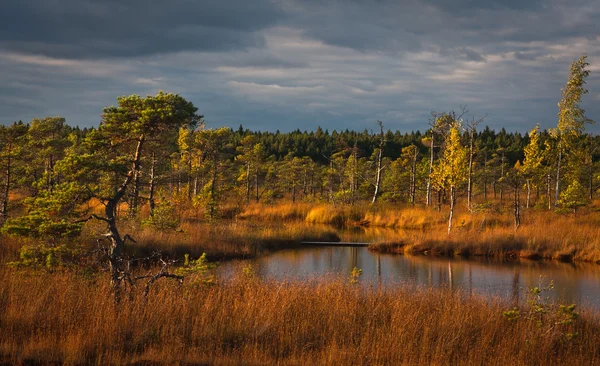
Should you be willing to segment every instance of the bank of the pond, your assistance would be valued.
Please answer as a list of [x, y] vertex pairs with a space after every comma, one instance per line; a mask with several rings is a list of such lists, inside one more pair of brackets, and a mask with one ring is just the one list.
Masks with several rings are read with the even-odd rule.
[[[525, 234], [500, 232], [496, 233], [485, 232], [481, 233], [466, 232], [451, 235], [420, 232], [408, 235], [404, 239], [384, 240], [368, 245], [369, 250], [374, 252], [392, 254], [424, 255], [452, 257], [456, 256], [465, 257], [510, 258], [521, 258], [535, 260], [557, 260], [563, 262], [584, 262], [600, 264], [600, 249], [597, 242], [574, 241], [571, 237], [557, 239], [551, 235], [545, 238], [535, 237], [529, 237]], [[563, 241], [570, 242], [566, 246]]]

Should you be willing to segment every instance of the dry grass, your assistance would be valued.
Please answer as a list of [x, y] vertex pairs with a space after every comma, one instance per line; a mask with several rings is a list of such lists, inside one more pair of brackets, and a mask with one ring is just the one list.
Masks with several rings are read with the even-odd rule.
[[446, 213], [439, 212], [422, 208], [411, 208], [399, 209], [394, 210], [390, 209], [382, 208], [374, 212], [367, 212], [364, 216], [363, 220], [373, 226], [383, 227], [410, 229], [422, 229], [431, 228], [437, 225], [442, 224], [448, 219]]
[[541, 327], [536, 321], [524, 319], [510, 321], [502, 314], [510, 305], [499, 300], [488, 301], [443, 290], [400, 288], [381, 290], [354, 286], [342, 279], [324, 283], [266, 283], [241, 276], [231, 282], [205, 287], [188, 280], [181, 288], [166, 281], [155, 287], [147, 300], [139, 296], [116, 305], [105, 280], [94, 277], [87, 279], [66, 273], [42, 275], [2, 271], [0, 285], [0, 333], [11, 337], [0, 337], [0, 361], [17, 364], [32, 363], [99, 364], [157, 363], [280, 364], [486, 364], [492, 360], [500, 360], [504, 364], [592, 364], [600, 362], [600, 350], [597, 346], [600, 322], [596, 315], [586, 314], [569, 325], [555, 325], [561, 318], [553, 313], [545, 315]]
[[[101, 274], [83, 275], [59, 270], [55, 273], [10, 270], [3, 267], [0, 272], [0, 334], [9, 336], [0, 337], [0, 364], [137, 364], [160, 363], [253, 364], [485, 364], [498, 359], [503, 364], [600, 364], [600, 348], [596, 345], [600, 332], [600, 314], [584, 310], [581, 317], [567, 325], [564, 316], [554, 310], [533, 319], [509, 320], [503, 313], [512, 305], [499, 299], [488, 300], [446, 290], [405, 287], [380, 289], [351, 285], [346, 278], [317, 282], [264, 282], [241, 273], [230, 281], [207, 285], [190, 275], [181, 287], [169, 281], [158, 282], [146, 300], [138, 291], [134, 297], [115, 304], [107, 278]], [[378, 249], [416, 254], [514, 256], [600, 261], [600, 219], [594, 211], [576, 218], [532, 211], [525, 214], [523, 226], [516, 232], [510, 225], [510, 216], [500, 213], [484, 215], [457, 214], [455, 230], [448, 237], [443, 221], [420, 230], [397, 231], [382, 226], [342, 235], [385, 239]], [[186, 252], [195, 258], [204, 252], [215, 258], [252, 256], [268, 249], [296, 245], [298, 240], [334, 240], [338, 237], [331, 227], [311, 225], [302, 220], [288, 221], [284, 225], [248, 220], [214, 223], [184, 223], [181, 231], [159, 232], [146, 228], [129, 227], [139, 244], [128, 246], [140, 256], [157, 248], [176, 257]], [[0, 263], [15, 259], [23, 241], [0, 236]], [[329, 212], [342, 212], [343, 223], [355, 221], [358, 208], [336, 209], [324, 208], [319, 217], [326, 217]], [[381, 222], [400, 222], [401, 213], [384, 216], [384, 208], [375, 208], [366, 214], [382, 216]], [[100, 222], [86, 227], [87, 238], [104, 231]], [[308, 213], [321, 208], [306, 206], [298, 210]], [[417, 217], [421, 211], [416, 209], [402, 214]], [[402, 219], [405, 224], [419, 222], [412, 219]], [[522, 303], [521, 314], [530, 310]], [[438, 213], [428, 211], [434, 220]]]
[[[258, 205], [251, 206], [253, 214], [248, 216], [261, 221], [274, 221], [302, 217], [301, 212], [307, 212], [303, 222], [307, 224], [326, 224], [342, 227], [360, 226], [370, 228], [362, 233], [351, 234], [343, 233], [344, 240], [353, 241], [369, 241], [377, 243], [371, 246], [372, 250], [391, 253], [478, 256], [504, 256], [534, 259], [555, 259], [563, 261], [583, 261], [600, 263], [600, 214], [593, 206], [577, 216], [558, 214], [544, 210], [524, 210], [522, 214], [522, 225], [515, 231], [511, 214], [496, 206], [488, 209], [487, 212], [469, 212], [462, 206], [456, 211], [452, 234], [447, 234], [447, 212], [424, 208], [404, 207], [383, 204], [374, 206], [368, 205], [322, 205], [310, 206], [306, 204], [296, 205], [285, 204], [281, 206], [274, 206], [265, 211], [264, 216]], [[303, 219], [297, 219], [298, 226]]]
[[400, 236], [390, 237], [371, 247], [372, 250], [387, 252], [407, 253], [411, 254], [426, 253], [445, 255], [508, 256], [535, 259], [556, 259], [564, 261], [583, 261], [600, 263], [600, 227], [595, 214], [577, 217], [556, 215], [543, 212], [531, 212], [525, 223], [517, 231], [509, 225], [501, 223], [506, 218], [500, 217], [495, 219], [499, 224], [488, 226], [473, 225], [469, 224], [456, 227], [451, 235], [447, 235], [444, 227], [440, 227], [436, 230], [430, 230], [404, 233]]
[[[137, 244], [128, 244], [126, 249], [128, 254], [142, 257], [150, 254], [155, 251], [160, 251], [172, 257], [182, 257], [185, 253], [197, 258], [205, 252], [210, 260], [223, 260], [235, 258], [248, 258], [271, 250], [294, 247], [301, 241], [339, 241], [340, 239], [331, 228], [316, 227], [302, 223], [270, 224], [266, 223], [258, 224], [248, 221], [224, 221], [213, 223], [194, 222], [182, 224], [179, 230], [159, 231], [149, 228], [133, 228], [123, 232], [132, 232]], [[98, 233], [87, 232], [85, 236], [98, 237]]]
[[357, 205], [341, 205], [337, 206], [329, 205], [318, 205], [310, 209], [305, 218], [305, 222], [313, 224], [326, 224], [338, 226], [350, 225], [356, 223], [360, 223], [361, 220], [365, 212], [367, 206]]
[[252, 204], [244, 208], [243, 212], [237, 216], [242, 219], [280, 221], [299, 220], [303, 220], [314, 205], [303, 203], [293, 203], [290, 202], [273, 205]]
[[370, 205], [363, 203], [351, 205], [310, 204], [306, 203], [283, 203], [276, 205], [269, 205], [253, 204], [246, 208], [239, 216], [241, 218], [265, 221], [288, 221], [293, 220], [304, 221], [311, 224], [326, 224], [340, 227], [358, 225], [363, 226], [414, 229], [421, 229], [430, 228], [436, 225], [444, 223], [447, 219], [447, 213], [420, 207], [403, 207], [387, 204]]

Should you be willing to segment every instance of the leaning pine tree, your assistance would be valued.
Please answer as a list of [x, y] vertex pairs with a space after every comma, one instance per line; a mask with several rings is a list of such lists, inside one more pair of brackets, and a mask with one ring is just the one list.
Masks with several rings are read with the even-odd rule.
[[[122, 281], [131, 281], [123, 265], [122, 254], [125, 241], [132, 238], [128, 235], [123, 235], [119, 229], [117, 211], [118, 206], [125, 201], [127, 192], [133, 188], [134, 181], [142, 174], [141, 160], [153, 153], [146, 147], [166, 145], [169, 141], [164, 141], [177, 135], [177, 131], [184, 126], [194, 127], [202, 118], [196, 114], [197, 109], [194, 105], [178, 95], [160, 92], [155, 96], [142, 97], [135, 95], [118, 98], [118, 105], [103, 109], [101, 125], [86, 135], [82, 141], [76, 141], [68, 150], [64, 159], [56, 163], [55, 170], [62, 178], [60, 184], [55, 185], [52, 191], [42, 192], [30, 205], [28, 214], [12, 222], [6, 230], [10, 232], [45, 237], [50, 234], [57, 238], [77, 235], [85, 222], [96, 219], [105, 223], [107, 230], [105, 237], [109, 243], [107, 254], [113, 285], [117, 291]], [[93, 213], [82, 204], [94, 199], [98, 200], [104, 207], [103, 214]]]
[[[571, 175], [575, 176], [580, 164], [581, 157], [583, 156], [579, 142], [580, 136], [584, 133], [585, 124], [592, 124], [595, 122], [585, 116], [585, 111], [580, 105], [583, 95], [589, 93], [585, 86], [586, 80], [590, 72], [588, 68], [589, 64], [586, 59], [588, 56], [584, 55], [577, 60], [573, 62], [570, 68], [569, 79], [562, 91], [562, 96], [561, 100], [558, 104], [559, 111], [557, 128], [550, 131], [552, 136], [557, 142], [557, 150], [556, 152], [557, 158], [555, 200], [555, 205], [558, 205], [561, 189], [561, 182], [564, 175], [562, 171], [564, 164], [565, 157], [570, 157], [572, 159], [565, 162], [570, 165], [571, 171]], [[568, 151], [568, 156], [564, 154]]]

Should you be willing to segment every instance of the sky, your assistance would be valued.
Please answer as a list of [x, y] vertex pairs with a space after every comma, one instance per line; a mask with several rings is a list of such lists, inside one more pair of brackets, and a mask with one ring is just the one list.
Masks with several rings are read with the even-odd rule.
[[[46, 116], [63, 116], [70, 125], [97, 126], [103, 107], [114, 105], [120, 95], [153, 95], [162, 90], [182, 95], [199, 109], [209, 128], [224, 126], [279, 131], [326, 129], [377, 130], [376, 120], [382, 120], [385, 128], [407, 132], [427, 129], [431, 111], [446, 112], [468, 106], [467, 119], [486, 117], [484, 123], [495, 129], [526, 132], [539, 123], [543, 129], [556, 126], [561, 89], [567, 81], [571, 62], [587, 53], [591, 72], [586, 85], [589, 90], [582, 104], [589, 118], [600, 121], [600, 5], [597, 0], [509, 0], [505, 1], [457, 0], [225, 0], [213, 1], [195, 0], [3, 0], [0, 15], [0, 124]], [[599, 124], [586, 129], [599, 134]]]

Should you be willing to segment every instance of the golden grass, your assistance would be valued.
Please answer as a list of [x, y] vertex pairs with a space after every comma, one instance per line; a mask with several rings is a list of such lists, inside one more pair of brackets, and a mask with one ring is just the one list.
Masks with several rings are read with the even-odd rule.
[[[339, 241], [340, 239], [332, 229], [312, 226], [301, 223], [271, 224], [258, 224], [248, 221], [242, 220], [238, 221], [224, 221], [212, 223], [199, 222], [183, 223], [178, 230], [162, 231], [157, 231], [151, 228], [132, 228], [123, 232], [131, 232], [137, 243], [127, 245], [126, 249], [129, 254], [143, 257], [155, 251], [160, 251], [173, 257], [182, 257], [185, 253], [197, 258], [205, 252], [210, 260], [220, 260], [238, 258], [249, 258], [270, 250], [293, 247], [298, 246], [300, 241]], [[86, 236], [97, 237], [99, 233], [87, 232]]]
[[252, 204], [248, 206], [237, 216], [242, 219], [267, 220], [282, 220], [286, 221], [293, 220], [303, 220], [314, 205], [303, 203], [293, 203], [289, 202], [287, 203], [282, 203], [274, 205]]
[[264, 282], [240, 275], [232, 281], [207, 287], [196, 284], [189, 277], [182, 287], [167, 281], [158, 282], [146, 300], [139, 295], [115, 305], [105, 278], [85, 278], [67, 273], [39, 275], [3, 270], [0, 274], [0, 335], [0, 362], [15, 364], [44, 364], [48, 363], [81, 364], [185, 363], [229, 364], [485, 364], [495, 361], [504, 364], [594, 364], [600, 362], [600, 349], [597, 345], [600, 323], [597, 314], [585, 313], [571, 324], [557, 324], [562, 318], [553, 311], [545, 315], [540, 326], [536, 320], [521, 319], [511, 322], [503, 314], [511, 305], [494, 299], [490, 301], [449, 291], [414, 288], [376, 289], [350, 285], [346, 279], [334, 280], [326, 283]]
[[[377, 251], [416, 254], [425, 253], [449, 255], [504, 256], [534, 259], [556, 259], [564, 261], [583, 261], [600, 263], [600, 228], [595, 214], [577, 217], [556, 215], [543, 212], [531, 212], [523, 225], [517, 231], [509, 225], [504, 224], [494, 225], [489, 227], [477, 225], [466, 225], [457, 227], [449, 236], [442, 226], [436, 230], [405, 232], [401, 235], [387, 238], [381, 242], [372, 246], [371, 249]], [[500, 217], [496, 221], [500, 222], [504, 219]]]
[[374, 242], [372, 250], [391, 253], [478, 256], [503, 256], [536, 259], [555, 259], [563, 261], [583, 261], [600, 263], [600, 213], [593, 207], [575, 216], [558, 214], [544, 210], [531, 209], [522, 211], [522, 225], [515, 231], [511, 212], [496, 206], [486, 212], [468, 212], [465, 207], [459, 207], [456, 212], [451, 235], [447, 234], [447, 212], [425, 208], [396, 206], [388, 204], [370, 205], [363, 204], [353, 205], [336, 205], [283, 204], [279, 206], [262, 207], [255, 204], [245, 217], [251, 218], [250, 222], [262, 222], [288, 220], [299, 218], [295, 221], [300, 225], [302, 213], [307, 212], [303, 221], [307, 224], [325, 224], [346, 228], [357, 226], [370, 229], [353, 233], [344, 232], [340, 234], [344, 241]]
[[327, 224], [339, 226], [350, 225], [354, 223], [360, 223], [365, 211], [366, 206], [358, 205], [341, 205], [337, 206], [329, 205], [317, 205], [311, 209], [306, 216], [305, 221], [312, 224]]
[[[422, 207], [406, 207], [387, 204], [370, 205], [363, 203], [350, 205], [311, 204], [307, 203], [282, 203], [275, 205], [253, 204], [244, 209], [238, 217], [246, 219], [266, 221], [289, 221], [294, 219], [312, 224], [325, 224], [339, 226], [353, 226], [358, 225], [363, 226], [414, 229], [421, 229], [430, 228], [439, 224], [444, 224], [447, 219], [447, 212], [442, 212]], [[471, 215], [464, 215], [456, 222], [462, 222]]]
[[363, 220], [373, 226], [410, 229], [423, 229], [430, 228], [446, 221], [446, 213], [420, 208], [409, 208], [392, 210], [384, 208], [374, 212], [367, 212], [364, 216]]

